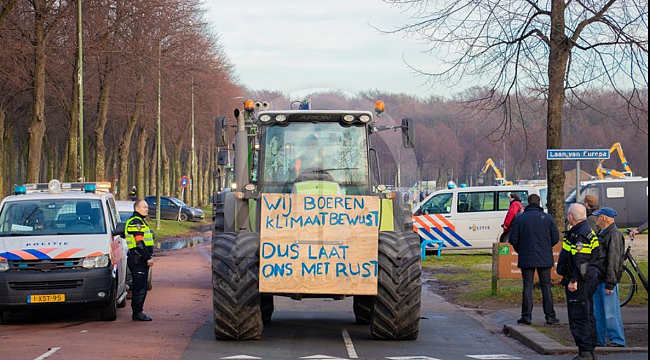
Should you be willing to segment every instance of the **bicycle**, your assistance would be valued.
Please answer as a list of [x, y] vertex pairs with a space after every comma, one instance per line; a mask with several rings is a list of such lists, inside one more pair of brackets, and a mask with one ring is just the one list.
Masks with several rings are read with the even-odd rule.
[[[632, 254], [631, 249], [634, 242], [634, 236], [630, 235], [631, 230], [627, 230], [630, 237], [630, 242], [625, 252], [624, 259], [623, 274], [620, 282], [619, 283], [619, 293], [621, 308], [631, 301], [638, 289], [637, 280], [635, 276], [635, 273], [641, 281], [647, 293], [648, 290], [648, 280], [642, 272], [638, 264]], [[628, 263], [633, 267], [634, 272], [629, 268]]]

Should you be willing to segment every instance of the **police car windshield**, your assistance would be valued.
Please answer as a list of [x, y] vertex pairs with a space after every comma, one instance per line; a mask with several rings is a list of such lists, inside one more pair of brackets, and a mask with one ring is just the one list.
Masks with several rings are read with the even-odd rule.
[[5, 203], [0, 214], [0, 237], [15, 236], [69, 235], [81, 235], [106, 234], [106, 227], [101, 202], [97, 200], [75, 199], [58, 199], [56, 200], [33, 200]]

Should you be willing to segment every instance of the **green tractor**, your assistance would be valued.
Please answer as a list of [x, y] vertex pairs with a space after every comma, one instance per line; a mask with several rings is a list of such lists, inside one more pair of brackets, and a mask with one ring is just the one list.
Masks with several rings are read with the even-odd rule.
[[[378, 155], [371, 145], [371, 134], [387, 130], [401, 131], [404, 147], [413, 148], [414, 131], [412, 119], [404, 119], [401, 126], [378, 126], [371, 111], [265, 111], [266, 105], [247, 102], [245, 111], [235, 110], [237, 120], [234, 147], [225, 140], [227, 125], [217, 122], [217, 145], [235, 152], [234, 183], [216, 197], [212, 257], [214, 332], [218, 340], [249, 340], [261, 338], [264, 325], [271, 322], [274, 309], [274, 297], [286, 297], [296, 300], [311, 298], [343, 299], [353, 297], [356, 323], [369, 325], [373, 338], [385, 340], [414, 340], [418, 337], [421, 306], [420, 238], [414, 233], [410, 207], [382, 184]], [[378, 116], [385, 107], [380, 101], [376, 108]]]

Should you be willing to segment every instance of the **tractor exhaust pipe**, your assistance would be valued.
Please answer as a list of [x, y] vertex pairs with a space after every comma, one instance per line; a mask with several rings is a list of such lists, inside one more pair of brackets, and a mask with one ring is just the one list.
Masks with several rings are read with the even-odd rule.
[[[241, 191], [250, 181], [249, 177], [248, 154], [248, 139], [244, 114], [238, 109], [236, 109], [234, 114], [237, 122], [237, 127], [235, 137], [235, 180], [237, 187], [236, 191]], [[236, 229], [241, 230], [249, 229], [250, 223], [248, 214], [249, 212], [248, 201], [244, 200], [237, 200], [236, 211]]]

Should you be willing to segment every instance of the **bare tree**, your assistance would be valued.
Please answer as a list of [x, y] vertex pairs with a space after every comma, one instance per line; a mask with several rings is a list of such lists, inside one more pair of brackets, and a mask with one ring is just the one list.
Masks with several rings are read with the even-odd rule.
[[[636, 126], [642, 130], [642, 119], [637, 114], [648, 113], [638, 91], [648, 87], [648, 2], [644, 0], [445, 0], [383, 0], [388, 3], [414, 12], [413, 22], [393, 31], [422, 39], [429, 44], [428, 51], [438, 56], [446, 66], [442, 71], [432, 73], [418, 70], [433, 82], [441, 82], [453, 86], [470, 83], [491, 88], [489, 96], [477, 100], [474, 104], [493, 110], [501, 109], [505, 115], [499, 128], [505, 136], [519, 121], [525, 130], [521, 99], [522, 94], [535, 92], [547, 101], [547, 148], [552, 149], [562, 148], [562, 130], [567, 91], [576, 92], [592, 88], [614, 88], [624, 101]], [[565, 179], [562, 162], [548, 162], [549, 210], [559, 225], [564, 223], [563, 187]]]

